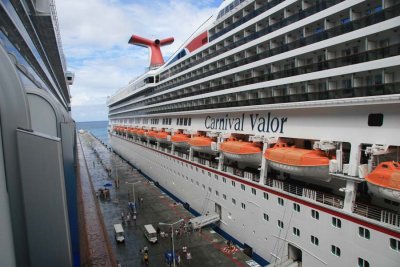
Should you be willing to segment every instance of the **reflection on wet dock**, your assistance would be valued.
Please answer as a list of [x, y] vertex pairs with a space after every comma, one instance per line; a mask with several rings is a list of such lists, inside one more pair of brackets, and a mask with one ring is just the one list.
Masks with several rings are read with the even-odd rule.
[[[81, 133], [79, 137], [82, 150], [79, 154], [80, 161], [79, 168], [83, 173], [87, 167], [91, 183], [81, 177], [84, 214], [89, 245], [90, 257], [102, 259], [98, 266], [113, 266], [117, 261], [123, 266], [145, 266], [141, 251], [144, 247], [148, 246], [149, 266], [170, 266], [166, 254], [172, 250], [170, 226], [165, 225], [181, 220], [184, 221], [174, 224], [174, 246], [176, 253], [176, 260], [180, 260], [179, 266], [227, 266], [248, 266], [254, 262], [235, 246], [228, 246], [226, 240], [209, 227], [205, 227], [200, 231], [193, 232], [186, 228], [188, 220], [194, 216], [192, 214], [149, 180], [136, 169], [109, 149], [98, 140], [88, 133]], [[146, 238], [143, 227], [148, 224], [152, 224], [158, 231], [158, 242], [151, 244]], [[117, 243], [114, 237], [114, 224], [122, 224], [124, 231], [125, 243]], [[98, 237], [102, 233], [101, 226], [107, 235], [100, 242], [104, 242], [102, 247], [96, 246]], [[96, 219], [98, 206], [100, 210], [100, 216]], [[109, 247], [112, 252], [107, 254]], [[97, 221], [103, 219], [105, 223]]]

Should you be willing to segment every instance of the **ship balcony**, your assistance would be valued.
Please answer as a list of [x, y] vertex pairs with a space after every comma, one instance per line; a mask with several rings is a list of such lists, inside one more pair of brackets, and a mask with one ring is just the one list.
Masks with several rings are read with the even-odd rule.
[[[400, 14], [399, 5], [395, 5], [382, 10], [380, 10], [370, 14], [364, 14], [360, 17], [355, 17], [345, 23], [333, 23], [340, 20], [344, 15], [343, 13], [341, 18], [339, 13], [336, 17], [331, 17], [324, 21], [320, 21], [320, 26], [316, 27], [314, 23], [301, 29], [297, 29], [295, 31], [285, 34], [283, 39], [283, 46], [275, 49], [268, 54], [260, 54], [257, 60], [274, 55], [278, 54], [307, 45], [350, 32], [362, 28], [396, 17]], [[275, 30], [276, 25], [279, 24], [291, 23], [304, 17], [297, 14], [285, 19], [271, 26], [266, 26], [252, 34], [235, 42], [231, 41], [224, 43], [224, 47], [209, 55], [190, 64], [191, 67], [211, 58], [213, 58], [227, 51], [265, 35]], [[311, 9], [324, 9], [336, 3], [329, 2], [329, 4], [323, 5], [318, 5], [318, 7], [311, 7]], [[272, 42], [273, 45], [281, 42], [270, 40], [268, 43]], [[176, 72], [175, 70], [171, 75], [178, 73], [182, 69], [178, 68]], [[284, 37], [289, 33], [292, 37]], [[346, 14], [348, 15], [350, 11], [346, 10]], [[299, 30], [304, 31], [299, 34]], [[296, 40], [293, 36], [298, 36]], [[306, 32], [308, 36], [304, 37]], [[282, 38], [282, 36], [278, 36], [277, 38]], [[288, 22], [284, 22], [287, 20], [291, 20]], [[308, 26], [309, 30], [305, 30]], [[282, 24], [279, 28], [284, 26]]]

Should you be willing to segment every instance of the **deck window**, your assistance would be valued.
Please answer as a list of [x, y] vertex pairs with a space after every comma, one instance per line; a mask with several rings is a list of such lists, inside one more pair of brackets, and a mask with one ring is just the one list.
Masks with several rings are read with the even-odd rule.
[[296, 203], [293, 203], [293, 209], [298, 212], [300, 212], [300, 205]]
[[359, 236], [364, 238], [366, 239], [370, 239], [370, 231], [368, 229], [361, 227], [359, 227]]
[[400, 252], [400, 240], [397, 240], [393, 238], [390, 238], [390, 246], [392, 249], [397, 251]]
[[316, 237], [312, 235], [311, 236], [311, 243], [317, 246], [319, 245], [319, 239]]
[[319, 220], [319, 212], [315, 210], [311, 210], [312, 219], [313, 218], [317, 220]]
[[332, 217], [332, 224], [334, 227], [341, 228], [341, 220], [335, 217]]
[[300, 230], [298, 228], [294, 227], [293, 228], [293, 234], [296, 236], [300, 237]]
[[361, 258], [358, 258], [358, 267], [370, 267], [370, 266], [369, 262]]
[[340, 257], [341, 253], [341, 252], [340, 248], [333, 245], [331, 245], [331, 250], [332, 254], [336, 255], [336, 256]]

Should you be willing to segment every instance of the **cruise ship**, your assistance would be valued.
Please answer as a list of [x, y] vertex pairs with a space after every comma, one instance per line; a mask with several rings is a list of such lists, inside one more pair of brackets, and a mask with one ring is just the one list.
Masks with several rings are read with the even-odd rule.
[[67, 68], [61, 42], [54, 0], [36, 0], [32, 1], [2, 0], [0, 4], [0, 266], [7, 267], [80, 266], [79, 239], [78, 225], [75, 163], [75, 124], [70, 115], [70, 93], [69, 86], [73, 83], [74, 75]]
[[172, 57], [164, 63], [161, 47], [173, 43], [173, 38], [150, 40], [136, 35], [130, 36], [129, 43], [150, 49], [149, 69], [108, 98], [110, 143], [113, 149], [196, 214], [218, 213], [221, 217], [216, 229], [240, 246], [262, 265], [279, 266], [323, 266], [394, 267], [400, 264], [400, 24], [400, 2], [395, 0], [225, 0], [212, 17], [199, 27]]

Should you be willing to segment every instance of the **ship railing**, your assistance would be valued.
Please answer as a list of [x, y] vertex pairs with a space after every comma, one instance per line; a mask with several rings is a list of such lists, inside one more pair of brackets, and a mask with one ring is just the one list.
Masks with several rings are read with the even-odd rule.
[[381, 222], [387, 224], [397, 227], [400, 227], [400, 215], [394, 212], [382, 209], [378, 207], [372, 206], [366, 204], [360, 203], [355, 203], [353, 211], [353, 213]]
[[309, 199], [327, 205], [337, 208], [342, 209], [343, 207], [343, 198], [338, 196], [328, 194], [318, 191], [291, 184], [286, 182], [269, 178], [265, 178], [265, 185], [294, 195]]
[[386, 210], [382, 210], [381, 213], [381, 222], [388, 224], [393, 225], [397, 227], [400, 227], [400, 215], [393, 212], [388, 211]]
[[60, 28], [59, 26], [57, 14], [54, 0], [51, 0], [50, 3], [50, 8], [51, 18], [53, 23], [55, 35], [56, 37], [56, 41], [58, 48], [60, 56], [60, 58], [63, 70], [65, 73], [67, 70], [67, 66], [64, 53], [61, 39]]
[[260, 180], [260, 174], [255, 172], [253, 172], [246, 170], [239, 169], [231, 166], [225, 165], [224, 164], [222, 169], [223, 171], [245, 179], [250, 180], [254, 182], [259, 182]]
[[202, 165], [216, 169], [218, 168], [218, 163], [213, 161], [198, 157], [193, 157], [193, 161]]
[[175, 155], [184, 159], [189, 159], [189, 155], [178, 151], [175, 151], [174, 154]]

